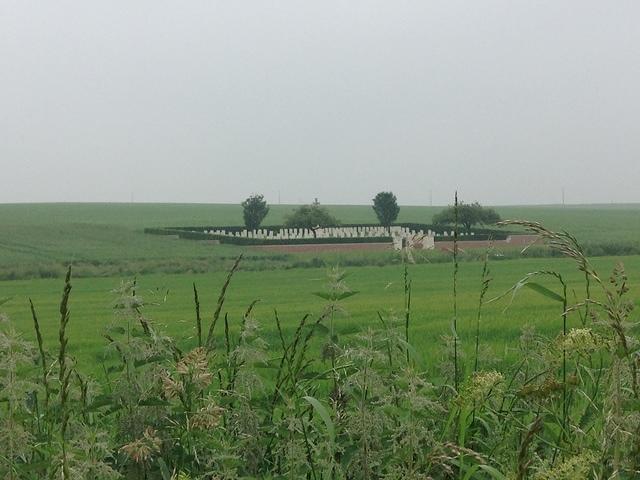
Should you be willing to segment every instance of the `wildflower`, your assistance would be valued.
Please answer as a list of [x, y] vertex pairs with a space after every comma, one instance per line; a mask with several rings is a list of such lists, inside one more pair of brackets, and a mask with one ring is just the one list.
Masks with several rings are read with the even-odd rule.
[[596, 455], [592, 452], [585, 452], [568, 458], [563, 461], [552, 466], [549, 466], [539, 471], [534, 477], [535, 480], [566, 480], [585, 479], [589, 478], [589, 474], [591, 466], [596, 460]]
[[461, 390], [458, 398], [465, 403], [480, 401], [487, 397], [496, 386], [501, 383], [504, 379], [503, 375], [496, 371], [489, 371], [485, 372], [477, 372], [468, 380]]
[[519, 395], [525, 397], [534, 397], [538, 399], [542, 399], [547, 398], [562, 390], [562, 384], [552, 377], [547, 377], [541, 384], [530, 384], [526, 385], [520, 390]]
[[566, 352], [587, 353], [593, 352], [602, 344], [602, 340], [600, 336], [596, 334], [594, 334], [590, 328], [573, 328], [565, 336], [560, 338], [560, 345]]

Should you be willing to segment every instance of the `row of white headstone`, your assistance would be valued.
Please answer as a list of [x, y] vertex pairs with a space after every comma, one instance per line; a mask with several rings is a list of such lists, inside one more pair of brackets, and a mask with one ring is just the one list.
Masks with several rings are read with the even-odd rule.
[[[311, 229], [295, 228], [283, 228], [275, 231], [268, 229], [229, 231], [222, 229], [207, 230], [206, 233], [213, 235], [246, 238], [250, 239], [279, 240], [311, 239], [318, 238], [358, 238], [362, 239], [387, 237], [391, 236], [395, 248], [400, 249], [408, 245], [418, 248], [429, 249], [434, 248], [434, 237], [439, 234], [431, 230], [413, 230], [407, 227], [393, 226], [388, 229], [381, 226], [359, 226], [357, 227], [332, 227]], [[449, 232], [444, 231], [442, 235], [446, 237], [455, 235], [453, 231]]]

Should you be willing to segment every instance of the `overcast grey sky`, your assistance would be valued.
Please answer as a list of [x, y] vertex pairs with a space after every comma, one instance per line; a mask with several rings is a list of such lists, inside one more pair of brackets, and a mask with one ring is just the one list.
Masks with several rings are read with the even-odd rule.
[[310, 202], [317, 196], [322, 203], [368, 203], [378, 190], [394, 190], [401, 204], [430, 204], [448, 204], [456, 187], [463, 199], [491, 204], [559, 203], [564, 185], [568, 203], [640, 202], [640, 1], [549, 0], [281, 1], [56, 1], [0, 0], [0, 202], [65, 201], [130, 201], [159, 202], [238, 202], [252, 192], [264, 193], [269, 201], [287, 203]]

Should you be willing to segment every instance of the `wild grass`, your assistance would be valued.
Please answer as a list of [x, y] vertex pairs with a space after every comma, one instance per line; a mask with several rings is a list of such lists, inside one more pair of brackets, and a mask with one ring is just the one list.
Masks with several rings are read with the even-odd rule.
[[[533, 270], [500, 292], [490, 293], [490, 258], [486, 255], [480, 275], [472, 279], [477, 293], [465, 292], [464, 265], [453, 264], [454, 321], [467, 310], [457, 308], [467, 293], [476, 299], [469, 322], [455, 322], [450, 337], [431, 343], [431, 349], [416, 348], [416, 290], [411, 263], [403, 264], [398, 313], [381, 309], [356, 334], [342, 336], [337, 326], [349, 313], [350, 301], [360, 295], [340, 268], [329, 270], [325, 287], [315, 294], [322, 307], [314, 315], [301, 315], [293, 328], [284, 329], [279, 310], [258, 316], [254, 297], [237, 317], [224, 310], [241, 267], [240, 256], [227, 272], [215, 304], [205, 303], [202, 290], [192, 285], [190, 322], [200, 334], [191, 340], [169, 335], [149, 317], [137, 281], [126, 282], [113, 292], [114, 322], [104, 333], [104, 348], [113, 353], [103, 357], [100, 376], [73, 356], [72, 323], [84, 321], [71, 313], [73, 280], [69, 268], [59, 306], [58, 342], [43, 334], [37, 300], [31, 310], [37, 346], [30, 344], [5, 318], [0, 333], [0, 439], [6, 447], [0, 456], [0, 475], [12, 479], [61, 478], [193, 479], [230, 478], [392, 479], [409, 478], [507, 479], [636, 478], [640, 471], [640, 436], [637, 323], [625, 268], [618, 263], [607, 278], [601, 275], [573, 235], [547, 229], [536, 222], [514, 222], [543, 236], [551, 248], [567, 256], [584, 282], [578, 290], [566, 272], [544, 268]], [[554, 325], [547, 335], [524, 328], [511, 354], [496, 359], [481, 350], [492, 334], [483, 318], [489, 308], [507, 297], [515, 307], [526, 291], [554, 308]], [[258, 319], [274, 324], [277, 336], [270, 342]]]

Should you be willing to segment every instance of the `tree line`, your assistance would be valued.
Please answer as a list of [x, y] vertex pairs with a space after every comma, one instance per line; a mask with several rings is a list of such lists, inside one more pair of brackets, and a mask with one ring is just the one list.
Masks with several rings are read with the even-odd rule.
[[[492, 208], [482, 206], [478, 202], [470, 203], [459, 202], [455, 205], [451, 205], [433, 216], [431, 223], [441, 226], [453, 226], [458, 225], [468, 232], [477, 224], [486, 225], [495, 224], [501, 220], [499, 214]], [[340, 221], [315, 199], [313, 203], [299, 206], [292, 212], [285, 217], [283, 226], [289, 228], [305, 228], [315, 232], [316, 229], [340, 225]], [[390, 191], [381, 191], [372, 199], [372, 208], [381, 226], [388, 229], [397, 220], [400, 210], [395, 194]], [[262, 194], [252, 194], [242, 202], [244, 224], [248, 230], [254, 230], [260, 227], [270, 209]]]

